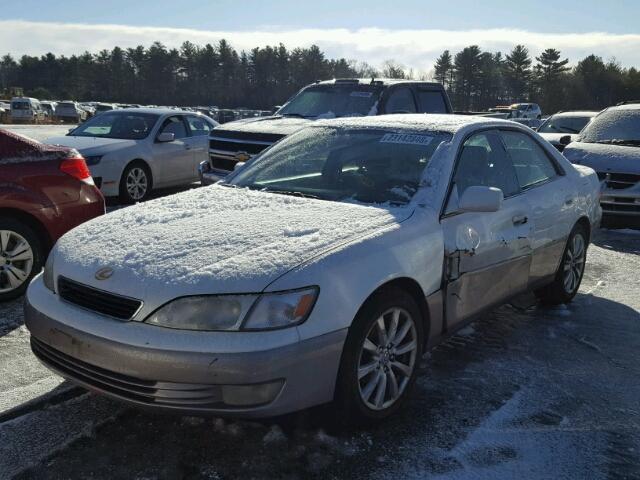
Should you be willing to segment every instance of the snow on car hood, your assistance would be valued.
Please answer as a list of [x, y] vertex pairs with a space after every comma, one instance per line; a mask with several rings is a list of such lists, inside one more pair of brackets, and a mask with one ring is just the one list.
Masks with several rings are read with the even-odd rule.
[[573, 142], [564, 149], [563, 153], [566, 158], [573, 163], [589, 166], [598, 172], [635, 173], [640, 173], [640, 147], [602, 144], [579, 142]]
[[[383, 208], [286, 196], [277, 194], [213, 185], [125, 208], [84, 224], [68, 233], [58, 241], [55, 251], [55, 273], [109, 291], [146, 300], [153, 296], [160, 304], [178, 296], [205, 293], [259, 292], [284, 273], [322, 253], [397, 225], [411, 215], [413, 207]], [[95, 280], [96, 271], [110, 266], [115, 272], [107, 281]]]
[[294, 117], [271, 116], [269, 117], [259, 117], [244, 119], [223, 124], [215, 128], [212, 133], [218, 130], [228, 130], [246, 132], [275, 134], [279, 134], [284, 136], [295, 132], [313, 121], [314, 120]]
[[47, 139], [44, 143], [55, 145], [60, 145], [73, 148], [84, 154], [103, 154], [115, 150], [129, 147], [136, 144], [136, 140], [119, 139], [95, 137], [75, 136], [63, 136], [59, 137], [54, 137]]

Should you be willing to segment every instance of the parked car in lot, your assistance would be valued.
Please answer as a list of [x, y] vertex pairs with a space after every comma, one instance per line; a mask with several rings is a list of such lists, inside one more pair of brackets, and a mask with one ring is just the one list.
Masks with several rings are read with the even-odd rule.
[[54, 118], [55, 114], [55, 109], [57, 105], [57, 102], [46, 101], [42, 101], [41, 104], [45, 117], [50, 120]]
[[97, 103], [95, 106], [95, 114], [97, 114], [102, 113], [107, 111], [111, 111], [118, 108], [115, 104], [103, 103]]
[[518, 112], [516, 116], [517, 118], [542, 119], [542, 113], [541, 109], [538, 104], [534, 103], [516, 103], [509, 106]]
[[105, 196], [119, 196], [122, 202], [133, 202], [145, 200], [153, 189], [157, 188], [189, 184], [198, 180], [198, 164], [208, 157], [208, 134], [217, 123], [201, 114], [161, 108], [147, 109], [146, 108], [117, 110], [102, 113], [69, 132], [66, 136], [47, 139], [47, 143], [63, 145], [77, 149], [86, 159], [95, 181]]
[[244, 162], [279, 140], [318, 119], [404, 113], [452, 113], [451, 105], [447, 94], [441, 84], [435, 83], [402, 80], [376, 79], [339, 79], [321, 82], [317, 82], [302, 89], [273, 115], [264, 117], [254, 117], [223, 124], [213, 131], [210, 140], [209, 160], [200, 164], [200, 178], [204, 185], [214, 183], [227, 175], [234, 169], [236, 164]]
[[565, 157], [575, 164], [587, 165], [595, 170], [602, 182], [601, 203], [604, 215], [610, 219], [617, 217], [628, 220], [640, 218], [640, 103], [609, 107], [596, 116], [582, 131], [576, 140], [563, 150]]
[[49, 250], [60, 236], [81, 223], [104, 213], [104, 199], [93, 183], [83, 158], [75, 150], [44, 145], [0, 128], [0, 302], [12, 299], [24, 293], [31, 278], [41, 270]]
[[542, 137], [556, 147], [559, 151], [563, 151], [566, 145], [575, 140], [582, 129], [587, 125], [590, 120], [599, 113], [596, 111], [570, 111], [566, 112], [560, 112], [551, 116], [544, 121], [537, 130]]
[[56, 119], [63, 122], [74, 123], [80, 123], [86, 120], [88, 116], [86, 110], [82, 109], [77, 102], [71, 101], [64, 101], [57, 104], [55, 110], [55, 115]]
[[477, 314], [531, 289], [549, 304], [570, 302], [580, 285], [591, 232], [599, 220], [599, 181], [591, 168], [572, 165], [532, 130], [511, 122], [449, 115], [396, 115], [321, 121], [292, 134], [218, 184], [123, 209], [74, 230], [58, 242], [43, 273], [32, 282], [27, 295], [26, 324], [31, 333], [33, 352], [50, 368], [74, 382], [134, 404], [175, 411], [250, 416], [277, 415], [334, 400], [350, 419], [379, 420], [400, 409], [414, 382], [421, 354], [472, 320]]
[[44, 120], [45, 116], [44, 112], [38, 99], [27, 97], [14, 97], [11, 101], [11, 120], [15, 123], [38, 123]]

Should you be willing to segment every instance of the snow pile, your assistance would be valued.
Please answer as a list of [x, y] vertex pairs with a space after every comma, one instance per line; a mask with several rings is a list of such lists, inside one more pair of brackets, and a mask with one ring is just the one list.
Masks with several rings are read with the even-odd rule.
[[79, 155], [76, 152], [70, 149], [43, 144], [22, 135], [8, 131], [0, 128], [0, 165], [25, 162], [30, 161], [36, 161], [59, 160]]
[[287, 196], [271, 193], [229, 188], [215, 185], [151, 201], [114, 212], [76, 228], [58, 242], [56, 262], [71, 263], [96, 270], [107, 264], [118, 271], [125, 271], [132, 277], [162, 284], [201, 284], [211, 286], [211, 281], [272, 278], [327, 250], [375, 233], [382, 229], [395, 227], [412, 213], [411, 207], [382, 208]]

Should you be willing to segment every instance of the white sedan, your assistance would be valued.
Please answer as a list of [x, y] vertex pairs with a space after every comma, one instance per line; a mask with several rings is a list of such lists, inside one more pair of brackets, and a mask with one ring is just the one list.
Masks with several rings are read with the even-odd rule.
[[123, 209], [74, 229], [57, 243], [42, 274], [33, 281], [27, 293], [26, 324], [31, 333], [33, 352], [44, 364], [75, 383], [134, 404], [184, 412], [252, 417], [277, 415], [332, 401], [347, 418], [367, 421], [385, 418], [401, 407], [415, 381], [420, 355], [485, 311], [531, 289], [547, 304], [569, 303], [580, 287], [590, 236], [600, 219], [599, 182], [592, 169], [572, 165], [532, 130], [511, 122], [449, 115], [396, 115], [320, 121], [282, 140], [232, 174], [226, 182]]
[[208, 159], [208, 138], [210, 130], [217, 125], [215, 121], [199, 113], [157, 108], [137, 108], [104, 112], [72, 130], [66, 136], [46, 139], [45, 143], [57, 144], [77, 149], [85, 158], [95, 182], [105, 196], [118, 196], [122, 202], [130, 203], [144, 200], [156, 188], [186, 185], [199, 180], [198, 165]]

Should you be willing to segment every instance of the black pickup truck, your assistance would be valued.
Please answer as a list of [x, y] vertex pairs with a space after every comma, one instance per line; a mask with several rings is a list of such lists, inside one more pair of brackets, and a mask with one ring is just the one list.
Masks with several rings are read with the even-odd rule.
[[211, 184], [225, 177], [235, 168], [236, 164], [245, 162], [282, 138], [298, 130], [314, 120], [341, 117], [376, 115], [399, 113], [452, 113], [451, 103], [446, 92], [441, 84], [417, 81], [384, 79], [336, 79], [328, 81], [317, 82], [303, 88], [272, 116], [245, 119], [220, 125], [211, 131], [209, 146], [209, 160], [200, 164], [200, 178], [203, 185]]

